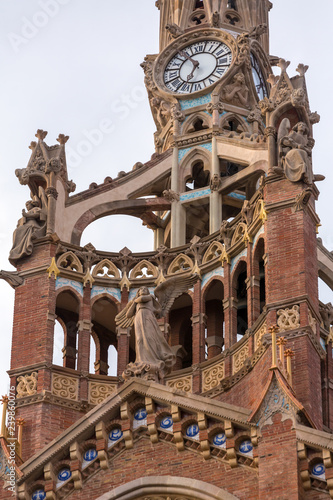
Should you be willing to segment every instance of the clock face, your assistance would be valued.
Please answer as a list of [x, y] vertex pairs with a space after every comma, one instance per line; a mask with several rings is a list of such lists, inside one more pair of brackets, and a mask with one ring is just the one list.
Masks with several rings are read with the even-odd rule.
[[260, 100], [264, 99], [264, 97], [268, 97], [268, 92], [266, 83], [262, 72], [259, 64], [255, 56], [251, 52], [251, 60], [252, 74], [257, 93]]
[[171, 91], [180, 94], [188, 94], [202, 90], [217, 82], [228, 70], [232, 61], [232, 53], [230, 48], [223, 42], [209, 40], [197, 42], [190, 45], [181, 50], [170, 60], [165, 69], [164, 74], [164, 85]]

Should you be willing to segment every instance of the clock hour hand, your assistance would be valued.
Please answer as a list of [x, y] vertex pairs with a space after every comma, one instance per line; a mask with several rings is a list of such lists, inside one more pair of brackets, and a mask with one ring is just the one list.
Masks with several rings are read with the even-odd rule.
[[187, 54], [185, 51], [180, 51], [179, 54], [187, 60], [191, 61], [193, 65], [193, 68], [191, 72], [187, 77], [187, 81], [189, 81], [194, 77], [194, 73], [195, 69], [199, 67], [199, 61], [195, 60], [189, 56]]

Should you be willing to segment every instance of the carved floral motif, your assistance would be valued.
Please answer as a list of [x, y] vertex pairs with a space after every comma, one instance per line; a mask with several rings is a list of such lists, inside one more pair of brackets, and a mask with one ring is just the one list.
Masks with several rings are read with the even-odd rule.
[[278, 320], [277, 322], [280, 332], [297, 328], [300, 326], [300, 309], [299, 305], [295, 305], [291, 308], [281, 309], [277, 311]]
[[53, 374], [52, 379], [52, 393], [53, 395], [72, 400], [78, 400], [78, 379], [76, 378], [63, 375]]
[[33, 395], [37, 393], [37, 385], [38, 373], [36, 372], [32, 372], [32, 373], [24, 375], [18, 377], [17, 380], [18, 383], [16, 388], [17, 394], [17, 398], [19, 398]]

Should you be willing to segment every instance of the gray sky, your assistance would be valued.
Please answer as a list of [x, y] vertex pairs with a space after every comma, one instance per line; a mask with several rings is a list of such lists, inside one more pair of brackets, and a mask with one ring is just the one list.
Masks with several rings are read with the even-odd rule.
[[[91, 182], [101, 183], [106, 176], [115, 177], [120, 170], [129, 171], [137, 161], [146, 162], [154, 151], [153, 138], [154, 127], [143, 82], [143, 72], [140, 65], [145, 55], [158, 52], [159, 13], [155, 6], [155, 0], [130, 0], [118, 2], [114, 0], [0, 0], [0, 58], [3, 67], [0, 92], [1, 111], [0, 130], [1, 152], [0, 268], [9, 270], [13, 267], [7, 261], [14, 229], [29, 196], [29, 188], [20, 185], [14, 173], [15, 169], [26, 167], [30, 154], [28, 147], [39, 127], [48, 131], [47, 144], [54, 145], [60, 132], [71, 136], [67, 144], [69, 176], [77, 185], [77, 192], [87, 188]], [[292, 77], [299, 62], [309, 65], [307, 80], [311, 109], [321, 114], [321, 121], [315, 128], [314, 172], [326, 175], [326, 181], [316, 184], [321, 192], [317, 209], [323, 225], [319, 233], [328, 249], [333, 250], [330, 200], [333, 177], [330, 150], [332, 136], [330, 119], [333, 113], [333, 99], [330, 91], [333, 71], [326, 58], [331, 42], [331, 20], [333, 16], [333, 2], [325, 2], [325, 12], [319, 16], [311, 0], [275, 0], [271, 15], [271, 53], [291, 61], [288, 71]], [[152, 249], [152, 237], [149, 231], [141, 226], [140, 220], [126, 218], [126, 228], [121, 216], [113, 216], [96, 222], [84, 232], [82, 243], [92, 242], [98, 249], [117, 251], [126, 245], [134, 252]], [[14, 291], [0, 279], [1, 344], [0, 361], [0, 395], [6, 392], [8, 379], [4, 372], [9, 368]], [[104, 119], [112, 121], [111, 132], [107, 134], [96, 133]], [[320, 295], [323, 302], [333, 301], [332, 293], [324, 286]]]

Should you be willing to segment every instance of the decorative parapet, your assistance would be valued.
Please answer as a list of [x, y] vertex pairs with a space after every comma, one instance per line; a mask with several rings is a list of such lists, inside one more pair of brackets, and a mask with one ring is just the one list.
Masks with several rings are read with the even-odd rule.
[[232, 373], [233, 375], [240, 371], [243, 367], [249, 355], [249, 341], [247, 341], [240, 349], [236, 351], [234, 355], [232, 357]]
[[114, 384], [104, 383], [90, 381], [89, 384], [89, 398], [88, 400], [90, 405], [97, 405], [100, 403], [109, 396], [116, 391], [118, 385]]
[[258, 327], [254, 334], [254, 350], [256, 351], [262, 344], [262, 340], [263, 336], [267, 333], [267, 325], [266, 320], [262, 325]]
[[173, 379], [169, 379], [166, 381], [166, 385], [174, 389], [180, 390], [189, 393], [193, 392], [192, 391], [192, 376], [190, 375]]
[[202, 372], [202, 392], [208, 391], [218, 386], [225, 376], [225, 361], [219, 361], [219, 362], [210, 367], [206, 369]]
[[51, 393], [56, 396], [75, 401], [78, 401], [78, 395], [79, 379], [75, 377], [72, 377], [60, 374], [52, 373], [52, 382]]

